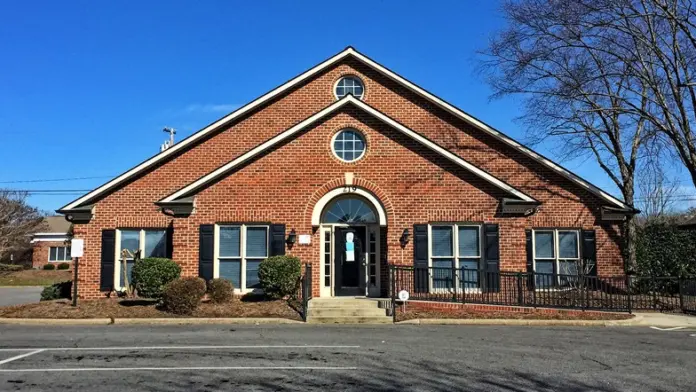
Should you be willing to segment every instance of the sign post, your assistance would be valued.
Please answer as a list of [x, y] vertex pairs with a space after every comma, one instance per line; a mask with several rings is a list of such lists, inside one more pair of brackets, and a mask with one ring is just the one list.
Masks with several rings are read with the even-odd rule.
[[409, 294], [408, 291], [404, 290], [400, 290], [402, 291], [399, 291], [398, 296], [399, 299], [402, 303], [402, 312], [405, 313], [406, 311], [406, 303], [409, 298]]
[[83, 256], [84, 243], [84, 239], [71, 239], [71, 256], [74, 260], [73, 265], [74, 275], [72, 287], [73, 287], [72, 300], [72, 306], [75, 307], [77, 306], [78, 280], [78, 272], [79, 258]]

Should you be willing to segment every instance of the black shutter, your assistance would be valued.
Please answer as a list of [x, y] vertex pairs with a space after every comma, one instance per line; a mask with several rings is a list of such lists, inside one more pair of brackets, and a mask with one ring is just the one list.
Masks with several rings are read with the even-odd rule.
[[589, 276], [597, 276], [596, 253], [596, 235], [595, 230], [582, 230], [581, 234], [582, 238], [582, 255], [581, 253], [582, 261], [582, 265], [588, 264], [591, 268], [587, 269]]
[[496, 224], [483, 224], [484, 238], [485, 277], [484, 290], [488, 292], [498, 292], [500, 289], [500, 262], [499, 239], [499, 226]]
[[416, 224], [414, 227], [413, 241], [414, 255], [414, 292], [423, 293], [428, 291], [428, 224]]
[[286, 224], [271, 224], [270, 227], [269, 243], [270, 255], [271, 256], [285, 255], [285, 238]]
[[173, 258], [173, 248], [174, 226], [174, 222], [172, 221], [167, 228], [166, 233], [166, 256], [164, 257], [171, 259]]
[[535, 288], [534, 270], [533, 257], [533, 251], [532, 230], [525, 230], [526, 240], [526, 260], [527, 282], [527, 290], [534, 290]]
[[111, 229], [106, 230], [102, 230], [101, 241], [101, 261], [100, 284], [100, 290], [109, 292], [113, 290], [114, 280], [115, 258], [115, 230]]
[[213, 278], [214, 264], [214, 225], [210, 224], [200, 225], [199, 234], [199, 276], [207, 282]]

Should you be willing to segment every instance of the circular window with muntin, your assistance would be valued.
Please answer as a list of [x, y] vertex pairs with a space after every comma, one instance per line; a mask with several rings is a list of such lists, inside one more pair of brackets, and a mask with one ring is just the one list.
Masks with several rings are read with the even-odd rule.
[[344, 162], [352, 162], [358, 160], [365, 154], [366, 144], [364, 136], [358, 131], [351, 128], [350, 128], [339, 131], [334, 137], [332, 141], [332, 149], [335, 155]]
[[364, 92], [364, 87], [362, 81], [358, 78], [354, 76], [345, 76], [340, 79], [336, 84], [335, 89], [335, 95], [337, 99], [342, 99], [345, 95], [350, 94], [354, 96], [355, 98], [362, 99]]

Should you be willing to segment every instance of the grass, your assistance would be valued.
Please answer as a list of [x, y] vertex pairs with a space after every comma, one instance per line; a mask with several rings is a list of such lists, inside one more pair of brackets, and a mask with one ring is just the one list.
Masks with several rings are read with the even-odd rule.
[[52, 271], [40, 270], [21, 270], [23, 271], [4, 272], [0, 272], [0, 286], [47, 286], [59, 282], [67, 281], [72, 279], [72, 272], [64, 270], [59, 271], [57, 270]]
[[435, 310], [415, 309], [409, 309], [404, 313], [399, 309], [397, 312], [397, 321], [401, 321], [413, 319], [524, 319], [547, 320], [623, 320], [633, 318], [630, 314], [602, 312], [575, 312], [571, 313], [565, 312], [552, 313], [534, 312], [487, 311], [479, 311], [468, 309]]
[[4, 307], [0, 307], [0, 317], [11, 318], [87, 319], [92, 318], [170, 318], [185, 317], [218, 318], [228, 317], [232, 318], [253, 317], [274, 317], [301, 320], [299, 313], [291, 307], [288, 301], [279, 300], [275, 301], [246, 297], [242, 299], [237, 298], [226, 304], [216, 304], [204, 301], [192, 316], [178, 316], [159, 309], [156, 301], [144, 299], [116, 299], [80, 300], [77, 307], [73, 308], [69, 300], [46, 301], [38, 303]]

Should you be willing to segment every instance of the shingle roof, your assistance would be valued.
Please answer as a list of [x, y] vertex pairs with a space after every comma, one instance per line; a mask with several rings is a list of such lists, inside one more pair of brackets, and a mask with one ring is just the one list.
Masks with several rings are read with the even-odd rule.
[[64, 216], [58, 215], [60, 216], [50, 216], [45, 218], [44, 220], [46, 224], [44, 228], [40, 231], [50, 233], [67, 233], [70, 227], [71, 223], [66, 220]]

